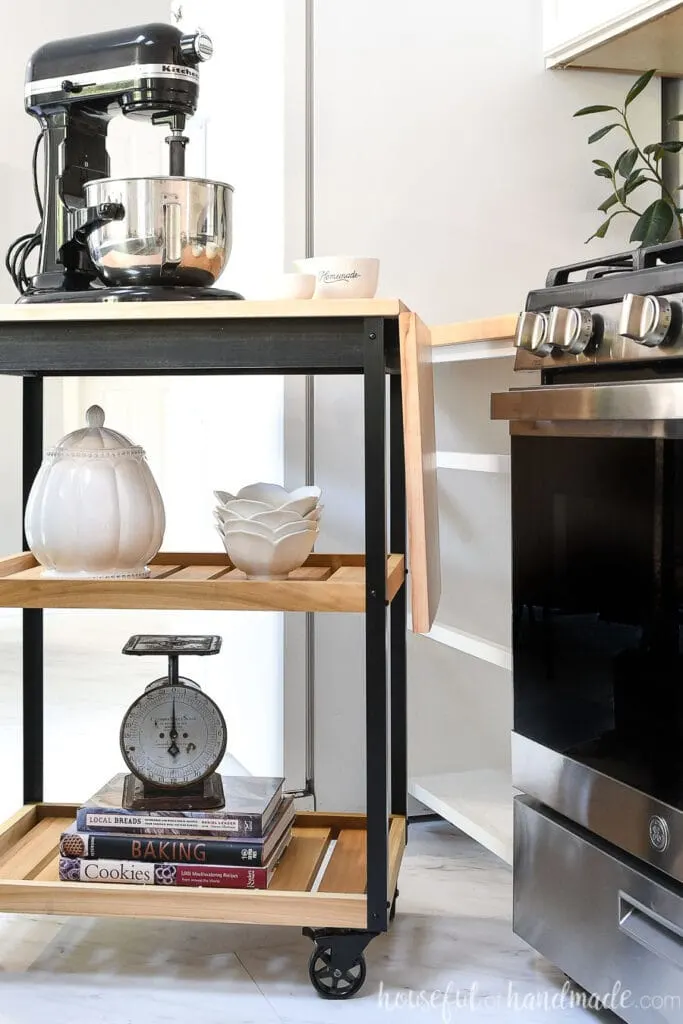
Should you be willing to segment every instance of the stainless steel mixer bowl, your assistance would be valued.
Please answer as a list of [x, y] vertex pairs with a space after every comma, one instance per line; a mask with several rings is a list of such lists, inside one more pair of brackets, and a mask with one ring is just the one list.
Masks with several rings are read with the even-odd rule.
[[232, 185], [203, 179], [180, 177], [140, 177], [94, 180], [85, 185], [87, 207], [93, 209], [104, 203], [122, 204], [124, 211], [122, 219], [111, 221], [90, 231], [87, 238], [90, 256], [102, 280], [110, 286], [144, 285], [179, 285], [204, 287], [214, 283], [226, 267], [232, 244]]

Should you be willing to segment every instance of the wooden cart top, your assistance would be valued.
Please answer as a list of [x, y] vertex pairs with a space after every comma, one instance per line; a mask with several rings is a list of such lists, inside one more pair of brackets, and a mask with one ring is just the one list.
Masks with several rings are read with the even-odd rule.
[[401, 313], [409, 312], [408, 307], [398, 299], [350, 299], [334, 300], [311, 299], [307, 300], [244, 300], [234, 301], [200, 300], [172, 302], [120, 302], [116, 301], [19, 304], [0, 304], [0, 323], [33, 322], [53, 322], [119, 320], [204, 319], [323, 318], [364, 318], [369, 317], [398, 318]]

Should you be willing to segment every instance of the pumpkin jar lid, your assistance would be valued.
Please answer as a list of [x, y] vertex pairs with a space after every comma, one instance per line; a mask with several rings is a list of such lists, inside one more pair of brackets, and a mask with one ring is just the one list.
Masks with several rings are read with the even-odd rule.
[[127, 455], [144, 458], [145, 453], [143, 448], [134, 444], [127, 436], [104, 426], [105, 412], [99, 405], [92, 405], [86, 412], [86, 426], [64, 436], [46, 455], [53, 457], [67, 456], [100, 457]]

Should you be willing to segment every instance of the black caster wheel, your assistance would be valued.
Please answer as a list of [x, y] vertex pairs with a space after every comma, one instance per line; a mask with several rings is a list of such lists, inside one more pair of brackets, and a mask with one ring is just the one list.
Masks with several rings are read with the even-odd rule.
[[393, 897], [389, 913], [389, 921], [392, 922], [396, 916], [397, 904], [397, 899], [400, 891], [396, 890]]
[[309, 959], [309, 976], [312, 984], [317, 993], [323, 998], [332, 999], [344, 999], [349, 998], [356, 994], [365, 982], [366, 974], [366, 964], [364, 954], [360, 954], [351, 967], [345, 970], [330, 967], [331, 948], [315, 948]]

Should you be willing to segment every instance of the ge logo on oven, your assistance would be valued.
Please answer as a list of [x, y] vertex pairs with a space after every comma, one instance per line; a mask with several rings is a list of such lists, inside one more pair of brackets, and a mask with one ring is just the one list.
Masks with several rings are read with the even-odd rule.
[[665, 819], [656, 815], [651, 818], [649, 824], [649, 837], [651, 845], [657, 852], [663, 852], [668, 848], [670, 840], [670, 834], [668, 825]]

